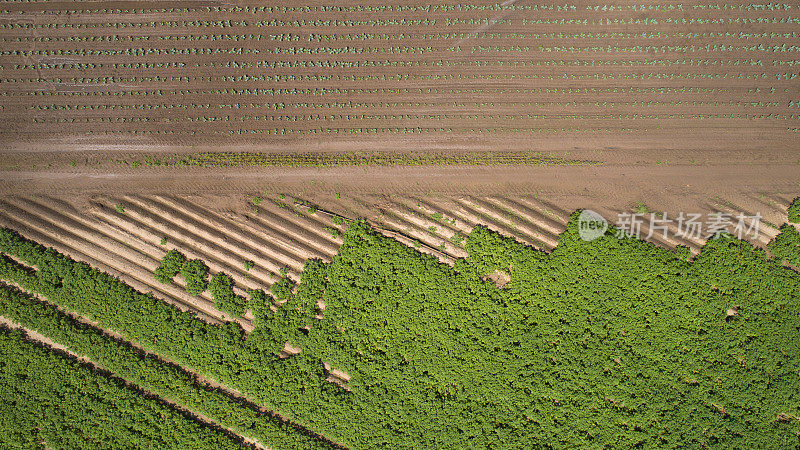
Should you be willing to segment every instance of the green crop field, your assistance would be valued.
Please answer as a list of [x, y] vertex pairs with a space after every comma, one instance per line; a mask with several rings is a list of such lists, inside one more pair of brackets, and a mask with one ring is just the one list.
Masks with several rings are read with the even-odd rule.
[[[610, 446], [619, 447], [748, 446], [782, 448], [798, 446], [800, 406], [798, 373], [800, 360], [800, 275], [781, 262], [796, 260], [800, 249], [796, 228], [785, 228], [770, 247], [778, 257], [726, 235], [710, 240], [693, 260], [634, 238], [616, 239], [611, 229], [601, 238], [587, 243], [578, 237], [575, 216], [551, 253], [533, 249], [477, 226], [466, 240], [467, 257], [449, 266], [371, 230], [363, 221], [353, 222], [344, 233], [344, 243], [330, 263], [308, 260], [297, 286], [285, 278], [269, 290], [249, 292], [255, 327], [248, 335], [236, 324], [210, 325], [84, 264], [33, 243], [10, 230], [0, 231], [0, 278], [40, 297], [34, 299], [9, 286], [3, 288], [0, 313], [96, 361], [113, 374], [201, 412], [216, 423], [270, 444], [300, 447], [330, 443], [355, 448], [392, 447], [461, 447]], [[253, 402], [303, 427], [290, 428], [268, 415], [257, 414], [223, 394], [195, 384], [192, 376], [103, 336], [100, 331], [70, 319], [62, 311], [71, 311], [119, 334], [123, 340], [239, 391]], [[511, 279], [501, 289], [485, 277], [498, 270]], [[287, 343], [303, 350], [284, 359], [276, 356]], [[32, 413], [16, 419], [30, 428], [42, 426]], [[143, 363], [151, 369], [139, 375], [130, 366]]]

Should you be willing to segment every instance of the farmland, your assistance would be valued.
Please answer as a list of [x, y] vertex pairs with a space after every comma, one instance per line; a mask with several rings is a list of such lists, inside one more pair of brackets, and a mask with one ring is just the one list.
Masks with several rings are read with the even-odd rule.
[[791, 448], [800, 446], [798, 303], [800, 299], [800, 5], [778, 3], [540, 3], [523, 1], [454, 3], [313, 2], [284, 4], [241, 1], [0, 1], [0, 432], [0, 443], [36, 448], [88, 447], [179, 448], [401, 448], [674, 447]]
[[757, 140], [760, 148], [783, 145], [797, 136], [799, 106], [797, 43], [800, 10], [796, 4], [683, 3], [617, 4], [465, 3], [459, 4], [367, 3], [356, 6], [313, 3], [275, 6], [197, 2], [148, 2], [146, 6], [122, 2], [5, 2], [0, 13], [3, 48], [0, 52], [0, 140], [15, 150], [124, 148], [138, 150], [254, 146], [261, 150], [444, 150], [567, 150], [612, 147], [631, 149], [653, 146], [689, 150], [742, 148], [742, 139]]

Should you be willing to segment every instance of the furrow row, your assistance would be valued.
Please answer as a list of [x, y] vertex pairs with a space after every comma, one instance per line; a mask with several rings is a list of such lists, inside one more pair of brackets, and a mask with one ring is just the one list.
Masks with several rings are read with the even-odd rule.
[[155, 296], [184, 310], [192, 311], [205, 321], [220, 324], [221, 320], [209, 305], [209, 301], [203, 301], [195, 297], [190, 297], [181, 289], [176, 286], [168, 285], [157, 285], [152, 273], [145, 270], [131, 270], [128, 264], [118, 258], [112, 257], [106, 252], [98, 252], [98, 248], [82, 237], [76, 235], [70, 231], [54, 225], [50, 222], [43, 222], [32, 215], [8, 203], [0, 202], [4, 208], [0, 212], [0, 219], [5, 227], [23, 231], [24, 236], [41, 244], [52, 247], [76, 260], [82, 261], [94, 267], [117, 277], [134, 288], [142, 292], [151, 292]]

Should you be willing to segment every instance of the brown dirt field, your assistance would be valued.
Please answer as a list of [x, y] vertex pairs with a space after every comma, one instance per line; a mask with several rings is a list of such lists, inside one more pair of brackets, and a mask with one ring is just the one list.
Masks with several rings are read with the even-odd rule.
[[593, 3], [538, 5], [525, 2], [472, 2], [473, 8], [452, 8], [455, 4], [360, 2], [368, 8], [331, 10], [317, 1], [259, 11], [260, 2], [153, 2], [49, 3], [9, 3], [0, 10], [3, 50], [0, 54], [0, 96], [0, 142], [10, 151], [142, 151], [220, 148], [272, 151], [528, 149], [550, 151], [616, 149], [635, 154], [641, 149], [667, 148], [678, 151], [793, 150], [798, 130], [795, 7], [712, 9], [701, 3], [652, 2], [647, 8], [624, 2], [609, 9]]

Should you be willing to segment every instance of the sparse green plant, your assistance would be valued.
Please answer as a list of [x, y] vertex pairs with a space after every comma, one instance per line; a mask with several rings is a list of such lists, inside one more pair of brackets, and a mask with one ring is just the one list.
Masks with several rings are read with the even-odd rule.
[[125, 208], [123, 204], [122, 203], [118, 203], [116, 204], [115, 205], [115, 210], [119, 213], [123, 213], [125, 212]]
[[637, 202], [634, 208], [634, 212], [638, 214], [646, 214], [650, 212], [650, 211], [646, 205], [642, 202]]

